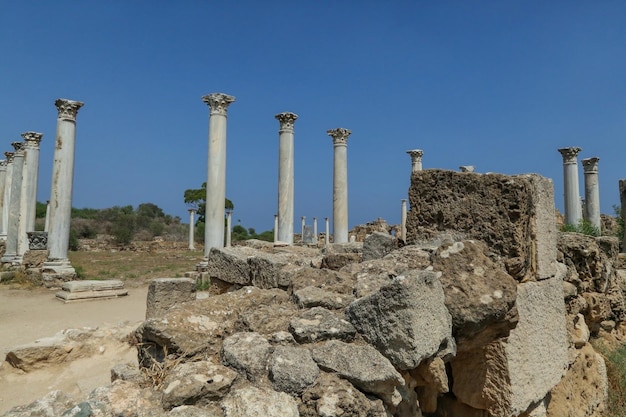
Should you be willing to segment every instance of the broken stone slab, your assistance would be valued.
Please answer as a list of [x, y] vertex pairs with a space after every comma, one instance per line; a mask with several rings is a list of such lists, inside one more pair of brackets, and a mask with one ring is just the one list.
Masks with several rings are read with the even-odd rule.
[[355, 296], [359, 298], [369, 295], [378, 291], [382, 286], [389, 285], [394, 277], [404, 274], [409, 268], [407, 263], [389, 259], [376, 259], [368, 261], [348, 265], [341, 269], [341, 272], [349, 273], [356, 282], [355, 287]]
[[148, 290], [147, 298], [146, 319], [159, 316], [173, 306], [179, 304], [195, 300], [197, 287], [196, 281], [190, 278], [160, 278], [151, 280]]
[[297, 317], [292, 319], [289, 324], [289, 331], [299, 343], [310, 343], [333, 339], [337, 339], [347, 341], [353, 340], [356, 334], [356, 329], [352, 324], [344, 319], [339, 317], [329, 310], [322, 307], [314, 307], [309, 310], [304, 311]]
[[86, 401], [82, 403], [88, 406], [89, 413], [81, 414], [72, 414], [73, 417], [94, 416], [126, 416], [149, 417], [164, 417], [167, 415], [163, 410], [160, 399], [162, 394], [151, 386], [144, 388], [134, 382], [120, 380], [116, 380], [110, 385], [94, 389], [89, 395]]
[[248, 261], [248, 257], [256, 255], [257, 251], [251, 248], [245, 247], [215, 248], [210, 249], [207, 262], [206, 271], [211, 279], [215, 278], [228, 283], [242, 285], [247, 285], [251, 284], [251, 276]]
[[455, 348], [452, 336], [452, 318], [445, 305], [445, 298], [442, 285], [436, 273], [429, 271], [409, 271], [404, 275], [394, 278], [390, 284], [382, 287], [378, 292], [356, 300], [345, 309], [346, 316], [364, 338], [387, 358], [399, 370], [409, 370], [417, 367], [423, 359], [439, 354], [454, 353]]
[[332, 340], [315, 346], [311, 350], [312, 356], [321, 369], [335, 373], [351, 382], [354, 386], [366, 392], [377, 396], [387, 403], [396, 405], [402, 400], [397, 388], [404, 385], [404, 380], [388, 359], [383, 356], [374, 347], [367, 345], [358, 345], [346, 343], [336, 340]]
[[39, 339], [34, 342], [15, 347], [8, 352], [5, 359], [14, 367], [27, 372], [43, 367], [50, 363], [62, 363], [77, 346], [74, 342], [70, 340], [61, 332], [53, 336]]
[[289, 282], [289, 292], [293, 293], [303, 288], [311, 286], [343, 294], [352, 294], [355, 280], [351, 275], [343, 272], [302, 266], [288, 265], [282, 269], [280, 273], [283, 277], [283, 279]]
[[261, 379], [267, 375], [267, 364], [271, 350], [271, 346], [266, 338], [255, 332], [240, 332], [226, 338], [223, 343], [221, 353], [222, 363], [235, 369], [241, 373], [247, 378], [252, 381], [256, 381]]
[[398, 247], [398, 240], [393, 236], [387, 233], [375, 232], [365, 238], [363, 245], [362, 261], [366, 261], [374, 259], [379, 259], [390, 253]]
[[356, 298], [352, 295], [348, 294], [342, 294], [335, 292], [327, 291], [317, 287], [310, 286], [294, 292], [294, 298], [297, 305], [301, 308], [323, 307], [329, 309], [339, 309], [344, 308], [352, 302]]
[[274, 390], [290, 393], [300, 393], [305, 389], [314, 383], [319, 374], [319, 369], [310, 352], [307, 348], [291, 346], [276, 346], [269, 362], [269, 377], [273, 384]]
[[258, 388], [250, 386], [244, 386], [243, 388], [233, 389], [227, 397], [222, 402], [224, 417], [240, 417], [244, 416], [255, 417], [299, 417], [298, 406], [295, 400], [291, 395], [266, 388]]
[[3, 417], [15, 417], [34, 416], [51, 417], [63, 415], [65, 411], [71, 409], [74, 402], [72, 398], [62, 391], [58, 390], [50, 392], [42, 398], [35, 401], [27, 405], [19, 406], [13, 408], [3, 415]]
[[116, 290], [109, 290], [87, 291], [74, 292], [60, 291], [55, 294], [55, 298], [66, 303], [76, 301], [83, 301], [99, 299], [106, 299], [115, 298], [128, 295], [128, 290], [124, 289], [120, 289]]
[[62, 290], [73, 293], [79, 292], [96, 291], [116, 290], [124, 288], [124, 282], [120, 280], [83, 280], [79, 281], [71, 281], [63, 283], [61, 287]]

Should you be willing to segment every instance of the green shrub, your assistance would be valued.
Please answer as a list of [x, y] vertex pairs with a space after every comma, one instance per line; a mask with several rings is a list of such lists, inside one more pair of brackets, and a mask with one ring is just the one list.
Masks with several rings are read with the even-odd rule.
[[581, 219], [577, 225], [568, 224], [564, 224], [561, 228], [561, 232], [573, 232], [582, 234], [590, 236], [600, 236], [600, 230], [592, 224], [587, 220]]

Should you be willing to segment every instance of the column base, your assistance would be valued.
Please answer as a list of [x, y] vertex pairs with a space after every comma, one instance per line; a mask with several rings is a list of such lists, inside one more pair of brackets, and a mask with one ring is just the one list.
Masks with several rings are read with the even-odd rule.
[[5, 254], [1, 259], [0, 257], [0, 262], [3, 264], [9, 264], [13, 266], [22, 264], [22, 256], [19, 255], [15, 253], [5, 253]]
[[7, 239], [7, 234], [5, 233], [0, 233], [0, 241], [1, 241], [5, 242]]
[[44, 281], [49, 281], [56, 280], [67, 281], [72, 280], [76, 278], [76, 272], [68, 259], [57, 259], [53, 260], [48, 260], [43, 263], [41, 270]]

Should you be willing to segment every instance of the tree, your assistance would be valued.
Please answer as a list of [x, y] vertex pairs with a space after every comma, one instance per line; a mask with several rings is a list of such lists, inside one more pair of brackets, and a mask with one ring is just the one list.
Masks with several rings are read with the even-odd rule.
[[[184, 191], [184, 202], [191, 208], [196, 210], [198, 215], [197, 223], [204, 223], [205, 221], [206, 195], [207, 196], [206, 186], [206, 182], [204, 182], [200, 189], [188, 189]], [[232, 201], [227, 198], [225, 200], [225, 209], [229, 210], [233, 210], [234, 208]]]

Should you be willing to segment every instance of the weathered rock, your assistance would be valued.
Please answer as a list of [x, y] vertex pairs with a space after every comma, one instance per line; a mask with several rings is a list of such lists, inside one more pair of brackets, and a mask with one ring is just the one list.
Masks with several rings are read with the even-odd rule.
[[312, 358], [309, 350], [302, 347], [277, 346], [274, 350], [269, 363], [269, 377], [273, 384], [275, 390], [290, 393], [300, 393], [306, 388], [314, 383], [319, 373], [319, 368]]
[[163, 387], [162, 404], [165, 409], [170, 409], [177, 406], [184, 405], [204, 405], [211, 401], [219, 400], [226, 395], [237, 377], [237, 373], [230, 368], [207, 361], [193, 362], [181, 363], [172, 368], [166, 377], [163, 382]]
[[147, 298], [146, 319], [160, 316], [173, 306], [185, 302], [196, 300], [196, 291], [197, 285], [194, 279], [186, 278], [160, 278], [151, 280], [148, 290]]
[[111, 382], [118, 380], [128, 381], [136, 383], [141, 386], [147, 384], [148, 380], [144, 374], [142, 373], [137, 365], [133, 363], [117, 364], [111, 370]]
[[445, 296], [445, 304], [452, 317], [453, 333], [459, 350], [470, 349], [488, 344], [491, 340], [507, 336], [509, 332], [517, 324], [517, 312], [514, 307], [517, 294], [517, 283], [505, 270], [503, 266], [493, 261], [489, 256], [489, 251], [484, 243], [476, 241], [464, 241], [440, 247], [433, 255], [433, 269], [442, 273], [440, 279]]
[[353, 263], [357, 263], [361, 261], [362, 255], [354, 253], [331, 253], [324, 256], [321, 264], [321, 268], [333, 270], [337, 271], [345, 266]]
[[206, 267], [206, 271], [210, 278], [215, 278], [228, 283], [241, 285], [243, 286], [251, 284], [251, 277], [250, 268], [248, 262], [248, 257], [256, 255], [258, 252], [251, 248], [240, 246], [237, 247], [223, 248], [211, 248], [208, 258], [208, 262]]
[[63, 283], [61, 287], [62, 291], [72, 292], [95, 291], [101, 291], [123, 289], [124, 285], [123, 281], [119, 280], [81, 280], [77, 281], [71, 281]]
[[[383, 259], [391, 261], [391, 264], [405, 264], [408, 269], [426, 269], [431, 263], [430, 257], [431, 255], [431, 251], [426, 250], [418, 245], [410, 245], [397, 249], [386, 255]], [[441, 245], [437, 245], [431, 250], [434, 250]]]
[[449, 392], [449, 383], [444, 361], [441, 358], [435, 357], [421, 363], [419, 367], [409, 373], [418, 379], [418, 386], [422, 388], [417, 390], [420, 407], [421, 411], [429, 413], [434, 413], [437, 409], [437, 400], [440, 395]]
[[298, 317], [292, 319], [289, 325], [289, 331], [299, 343], [309, 343], [332, 339], [337, 339], [347, 341], [353, 340], [356, 334], [356, 330], [354, 326], [344, 319], [337, 316], [332, 312], [322, 307], [316, 307], [301, 312]]
[[263, 337], [257, 333], [253, 332], [247, 332], [245, 333], [237, 333], [225, 339], [222, 345], [222, 350], [221, 354], [223, 363], [235, 369], [241, 373], [247, 378], [252, 381], [257, 381], [267, 375], [267, 364], [271, 349], [269, 342]]
[[396, 388], [405, 384], [403, 378], [394, 368], [392, 364], [375, 349], [368, 345], [354, 345], [335, 340], [331, 340], [312, 348], [311, 352], [314, 359], [323, 370], [333, 372], [348, 380], [359, 389], [377, 396], [387, 403], [397, 405], [401, 398]]
[[91, 392], [86, 402], [93, 411], [94, 416], [152, 417], [164, 417], [165, 413], [160, 405], [160, 394], [150, 388], [141, 388], [133, 382], [117, 380], [108, 386], [97, 388]]
[[234, 389], [222, 403], [224, 413], [224, 417], [299, 417], [297, 402], [288, 394], [267, 389], [248, 386], [240, 389]]
[[317, 287], [310, 286], [294, 292], [294, 298], [296, 303], [300, 308], [323, 307], [329, 309], [339, 309], [344, 308], [351, 303], [355, 299], [354, 296], [347, 294], [342, 294], [330, 291], [327, 291]]
[[52, 391], [42, 398], [27, 405], [15, 407], [8, 411], [3, 417], [56, 417], [62, 415], [66, 410], [71, 409], [73, 402], [71, 398], [68, 395], [61, 391], [55, 390], [57, 391]]
[[[598, 244], [598, 238], [577, 233], [558, 233], [558, 240], [559, 260], [567, 265], [569, 270], [565, 280], [577, 286], [579, 293], [588, 292], [595, 292], [604, 293], [608, 290], [610, 282], [615, 279], [614, 275], [615, 271], [613, 264], [615, 256], [610, 257], [604, 252], [603, 247], [607, 247], [607, 239], [601, 239], [602, 246]], [[618, 243], [616, 239], [614, 243]]]
[[356, 282], [355, 289], [355, 295], [359, 298], [369, 295], [378, 291], [382, 286], [389, 285], [393, 278], [403, 274], [409, 270], [407, 263], [401, 262], [394, 259], [377, 259], [364, 262], [348, 265], [342, 268], [340, 272], [348, 273], [353, 277]]
[[381, 288], [378, 292], [356, 300], [345, 310], [348, 320], [352, 323], [368, 342], [378, 349], [397, 369], [406, 370], [416, 368], [422, 360], [450, 347], [454, 343], [451, 335], [452, 329], [452, 319], [444, 303], [445, 299], [441, 283], [434, 272], [426, 271], [409, 271], [406, 275], [397, 277], [388, 285]]
[[481, 240], [504, 259], [507, 272], [517, 280], [543, 279], [555, 276], [556, 246], [556, 233], [553, 187], [551, 180], [534, 174], [513, 176], [494, 174], [461, 173], [431, 169], [412, 173], [411, 184], [409, 191], [410, 210], [407, 217], [407, 244], [432, 237], [443, 231], [456, 231], [465, 234], [467, 238]]
[[591, 345], [587, 344], [580, 350], [577, 358], [563, 378], [551, 391], [551, 398], [547, 408], [547, 417], [598, 417], [602, 416], [608, 399], [608, 385], [606, 367], [602, 356], [595, 352]]
[[64, 361], [74, 349], [79, 347], [79, 344], [69, 340], [61, 331], [54, 336], [40, 339], [31, 343], [18, 346], [9, 351], [6, 356], [6, 361], [10, 363], [13, 367], [18, 368], [26, 372], [43, 367], [51, 363], [60, 363]]
[[256, 332], [266, 336], [279, 331], [286, 331], [292, 318], [300, 312], [295, 305], [291, 303], [277, 305], [262, 305], [257, 308], [245, 310], [240, 314], [237, 327], [239, 331], [243, 331]]
[[293, 293], [306, 287], [312, 286], [320, 288], [327, 291], [331, 291], [343, 294], [352, 294], [355, 281], [350, 274], [339, 271], [335, 271], [327, 269], [320, 269], [309, 267], [297, 266], [293, 265], [289, 265], [280, 270], [281, 278], [290, 282], [289, 292]]
[[[375, 417], [389, 417], [386, 411], [381, 400], [374, 400], [366, 396], [347, 381], [338, 377], [337, 375], [321, 372], [314, 385], [304, 391], [301, 397], [302, 401], [299, 407], [300, 417], [358, 417], [362, 416]], [[415, 417], [422, 417], [419, 414]]]
[[322, 257], [316, 249], [301, 247], [288, 246], [284, 247], [276, 248], [270, 252], [259, 252], [247, 259], [253, 285], [260, 288], [287, 288], [290, 284], [289, 275], [280, 273], [282, 269], [287, 266], [309, 266], [316, 263], [321, 263]]
[[586, 345], [589, 340], [590, 335], [590, 331], [586, 323], [583, 315], [579, 313], [572, 318], [572, 328], [570, 332], [570, 335], [572, 339], [572, 342], [575, 348], [579, 349]]
[[609, 298], [606, 294], [586, 292], [581, 295], [585, 299], [587, 308], [583, 312], [586, 320], [589, 325], [592, 326], [592, 330], [597, 331], [598, 327], [597, 325], [603, 321], [610, 319], [613, 315]]
[[562, 286], [560, 276], [546, 280], [518, 284], [518, 295], [516, 303], [519, 319], [517, 327], [511, 331], [508, 338], [497, 340], [484, 347], [471, 351], [460, 351], [451, 362], [453, 385], [453, 391], [458, 400], [474, 408], [486, 410], [494, 417], [515, 416], [527, 410], [529, 406], [542, 400], [560, 380], [568, 365], [568, 347]]
[[185, 405], [173, 408], [167, 415], [167, 417], [223, 417], [222, 407], [216, 404], [212, 404], [203, 407], [189, 406]]
[[365, 238], [363, 245], [362, 260], [365, 261], [382, 258], [398, 247], [397, 239], [388, 233], [378, 232], [374, 232]]

